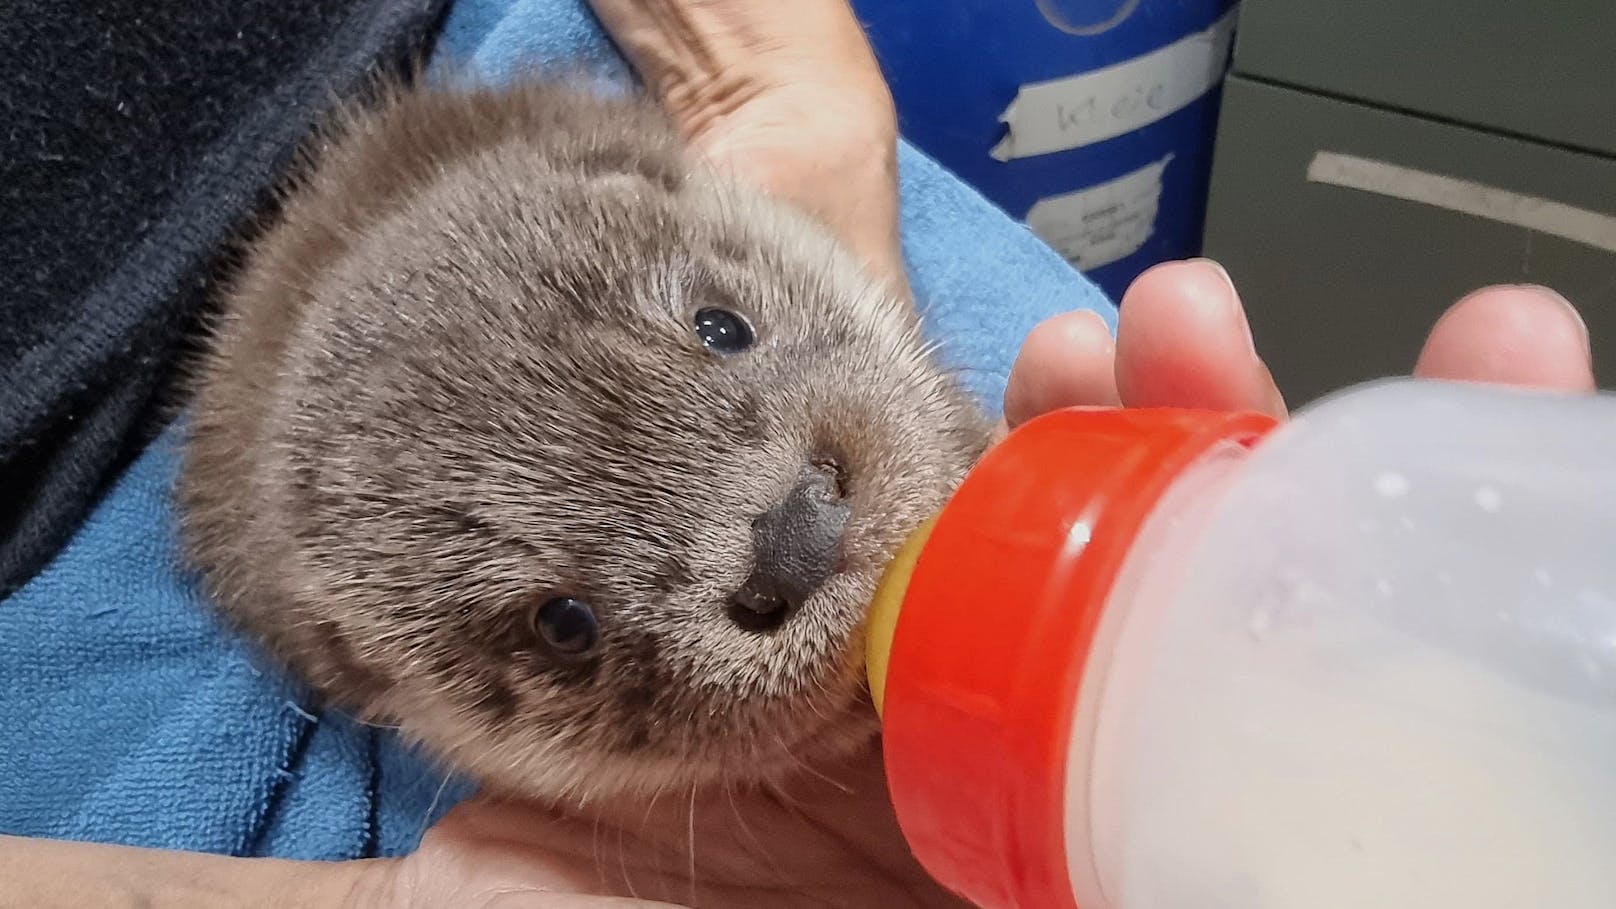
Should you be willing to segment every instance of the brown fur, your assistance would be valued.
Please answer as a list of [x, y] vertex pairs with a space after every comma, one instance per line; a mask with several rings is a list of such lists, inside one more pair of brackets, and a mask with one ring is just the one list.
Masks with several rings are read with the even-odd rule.
[[[398, 728], [490, 787], [538, 797], [654, 792], [672, 784], [764, 778], [866, 742], [874, 729], [862, 679], [860, 623], [878, 573], [903, 536], [939, 504], [986, 442], [984, 419], [928, 354], [904, 305], [883, 292], [813, 223], [693, 163], [673, 129], [649, 103], [530, 83], [507, 90], [393, 92], [328, 137], [272, 227], [250, 245], [201, 367], [180, 489], [187, 547], [220, 610], [336, 705]], [[785, 495], [805, 462], [824, 455], [842, 463], [852, 512], [841, 570], [776, 631], [746, 631], [724, 608], [749, 571], [751, 521]], [[557, 594], [587, 599], [600, 616], [602, 645], [594, 658], [569, 660], [547, 650], [526, 624], [527, 609]], [[689, 326], [695, 308], [715, 304], [745, 313], [758, 332], [754, 349], [723, 358], [703, 348]]]

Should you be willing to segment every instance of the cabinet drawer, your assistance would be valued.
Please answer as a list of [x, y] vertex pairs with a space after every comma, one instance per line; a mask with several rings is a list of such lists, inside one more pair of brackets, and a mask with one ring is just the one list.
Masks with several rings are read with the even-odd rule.
[[1579, 305], [1593, 334], [1596, 368], [1603, 379], [1616, 374], [1616, 161], [1234, 77], [1226, 83], [1205, 233], [1206, 254], [1226, 264], [1248, 305], [1257, 342], [1293, 405], [1351, 383], [1408, 371], [1432, 323], [1447, 305], [1478, 286], [1496, 283], [1537, 283], [1553, 287]]
[[1616, 1], [1609, 0], [1556, 0], [1552, 3], [1526, 3], [1510, 0], [1244, 0], [1240, 17], [1234, 68], [1244, 75], [1581, 149], [1616, 155]]

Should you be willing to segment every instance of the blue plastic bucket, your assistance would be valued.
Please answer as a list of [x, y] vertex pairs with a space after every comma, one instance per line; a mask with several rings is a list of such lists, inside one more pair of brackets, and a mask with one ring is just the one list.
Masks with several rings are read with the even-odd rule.
[[1232, 0], [852, 0], [894, 92], [904, 135], [1017, 219], [1022, 219], [1116, 300], [1138, 273], [1159, 262], [1199, 254], [1220, 85], [1226, 67], [1236, 11]]

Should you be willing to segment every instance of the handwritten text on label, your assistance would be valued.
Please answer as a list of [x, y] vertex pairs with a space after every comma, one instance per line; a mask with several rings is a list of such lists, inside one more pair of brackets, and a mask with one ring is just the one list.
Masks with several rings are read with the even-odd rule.
[[1227, 66], [1235, 20], [1233, 8], [1209, 28], [1132, 60], [1068, 78], [1023, 85], [1000, 118], [1008, 127], [1007, 135], [989, 153], [1001, 161], [1082, 147], [1137, 130], [1180, 110], [1220, 83]]

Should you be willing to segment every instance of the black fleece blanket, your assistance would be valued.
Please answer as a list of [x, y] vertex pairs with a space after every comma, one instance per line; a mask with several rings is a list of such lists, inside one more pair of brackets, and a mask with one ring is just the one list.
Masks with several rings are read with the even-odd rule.
[[361, 90], [371, 75], [423, 55], [445, 0], [6, 0], [0, 15], [0, 475], [0, 598], [15, 589], [56, 553], [107, 483], [158, 426], [173, 373], [172, 363], [232, 240], [269, 199], [298, 145], [334, 100]]

